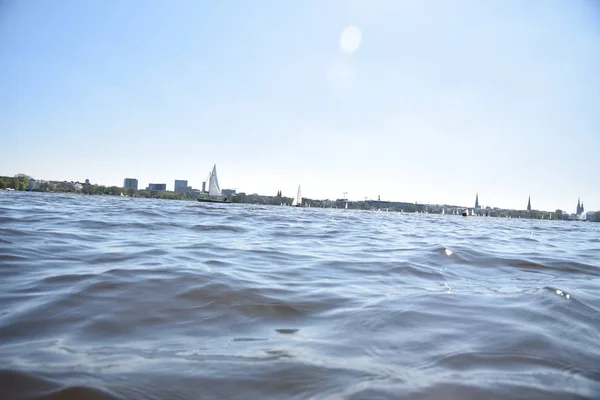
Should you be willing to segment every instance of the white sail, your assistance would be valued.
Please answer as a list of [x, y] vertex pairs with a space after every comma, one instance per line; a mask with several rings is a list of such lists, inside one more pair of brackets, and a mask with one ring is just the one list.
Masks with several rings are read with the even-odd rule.
[[348, 209], [348, 204], [346, 201], [345, 205], [345, 209]]
[[216, 170], [216, 164], [215, 164], [212, 171], [209, 182], [209, 196], [221, 196], [221, 190], [218, 182]]
[[293, 200], [292, 205], [292, 206], [301, 205], [302, 203], [302, 195], [300, 186], [300, 184], [298, 188], [297, 197]]

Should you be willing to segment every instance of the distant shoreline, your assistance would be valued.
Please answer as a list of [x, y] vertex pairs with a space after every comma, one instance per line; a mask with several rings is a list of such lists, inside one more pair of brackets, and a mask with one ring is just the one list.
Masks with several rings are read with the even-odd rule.
[[[304, 200], [309, 207], [316, 208], [330, 208], [345, 209], [347, 203], [350, 210], [374, 210], [394, 212], [434, 214], [459, 215], [461, 210], [468, 209], [470, 214], [472, 210], [476, 217], [536, 219], [600, 222], [600, 212], [592, 213], [593, 217], [585, 220], [571, 218], [571, 215], [562, 213], [533, 210], [529, 211], [525, 210], [504, 209], [487, 207], [478, 209], [451, 205], [423, 204], [374, 200], [352, 201], [343, 199], [331, 200], [318, 200], [305, 198]], [[107, 187], [95, 185], [88, 185], [96, 190], [70, 190], [57, 186], [53, 191], [48, 188], [44, 190], [37, 189], [22, 189], [10, 188], [16, 191], [26, 191], [42, 193], [69, 194], [95, 196], [112, 196], [121, 197], [136, 198], [145, 198], [190, 201], [196, 201], [197, 197], [190, 193], [179, 194], [169, 191], [154, 191], [127, 189], [116, 187]], [[232, 203], [280, 206], [289, 206], [293, 199], [289, 197], [279, 196], [269, 196], [254, 194], [237, 193], [232, 196]]]

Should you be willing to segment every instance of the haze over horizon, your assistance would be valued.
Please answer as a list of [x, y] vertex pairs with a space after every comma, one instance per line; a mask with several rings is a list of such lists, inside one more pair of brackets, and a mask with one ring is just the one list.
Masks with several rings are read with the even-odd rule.
[[600, 4], [592, 0], [472, 1], [312, 0], [294, 3], [271, 0], [252, 2], [157, 1], [141, 2], [59, 0], [52, 2], [0, 2], [0, 127], [2, 145], [0, 176], [25, 173], [39, 179], [76, 180], [121, 186], [125, 177], [138, 178], [141, 187], [162, 182], [172, 189], [174, 179], [184, 179], [198, 189], [216, 162], [221, 187], [274, 196], [278, 189], [291, 198], [300, 184], [306, 197], [337, 199], [346, 191], [351, 200], [373, 199], [472, 206], [477, 192], [482, 206], [524, 209], [530, 194], [533, 209], [574, 211], [579, 197], [587, 210], [600, 210], [600, 112]]

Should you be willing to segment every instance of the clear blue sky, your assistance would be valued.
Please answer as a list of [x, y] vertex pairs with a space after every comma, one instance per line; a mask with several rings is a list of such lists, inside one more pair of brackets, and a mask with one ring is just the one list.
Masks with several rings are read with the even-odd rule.
[[[402, 1], [398, 0], [210, 1], [55, 0], [55, 1], [0, 1], [0, 175], [25, 173], [40, 179], [85, 180], [108, 185], [122, 185], [124, 177], [137, 177], [142, 185], [186, 179], [197, 188], [216, 162], [221, 186], [251, 193], [293, 195], [300, 183], [307, 198], [340, 198], [345, 191], [350, 199], [380, 198], [403, 201], [472, 205], [477, 191], [483, 205], [524, 209], [531, 194], [533, 208], [545, 210], [564, 209], [573, 212], [579, 196], [588, 210], [600, 208], [600, 3], [594, 0]], [[339, 39], [347, 26], [356, 26], [362, 35], [356, 52], [343, 51]]]

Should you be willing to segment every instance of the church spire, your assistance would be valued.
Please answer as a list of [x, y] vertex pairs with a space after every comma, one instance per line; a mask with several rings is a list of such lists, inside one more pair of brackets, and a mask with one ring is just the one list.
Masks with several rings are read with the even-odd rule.
[[476, 209], [480, 208], [479, 205], [478, 196], [478, 192], [476, 195], [475, 207]]
[[527, 208], [527, 211], [531, 211], [531, 207], [530, 196], [529, 196]]
[[578, 198], [577, 208], [576, 210], [576, 214], [579, 215], [582, 211], [580, 203], [580, 198]]

